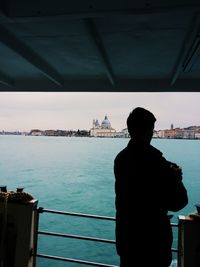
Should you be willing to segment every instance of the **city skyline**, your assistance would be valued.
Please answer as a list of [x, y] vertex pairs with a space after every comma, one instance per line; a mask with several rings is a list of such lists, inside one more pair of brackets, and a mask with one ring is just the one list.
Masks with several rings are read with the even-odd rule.
[[119, 131], [126, 127], [126, 119], [131, 110], [138, 106], [144, 107], [154, 113], [157, 119], [155, 126], [155, 130], [170, 128], [171, 123], [176, 127], [184, 128], [193, 125], [200, 125], [200, 93], [89, 93], [85, 92], [77, 93], [68, 92], [64, 93], [60, 92], [0, 92], [0, 131], [29, 131], [32, 129], [66, 129], [71, 130], [84, 129], [88, 129], [92, 128], [92, 123], [93, 119], [98, 119], [101, 124], [106, 114], [111, 123], [112, 127]]

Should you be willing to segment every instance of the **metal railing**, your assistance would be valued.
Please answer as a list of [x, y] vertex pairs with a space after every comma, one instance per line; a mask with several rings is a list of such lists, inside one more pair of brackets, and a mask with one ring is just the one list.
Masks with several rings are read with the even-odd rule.
[[[74, 263], [82, 265], [94, 266], [107, 267], [117, 267], [119, 266], [95, 262], [87, 261], [78, 259], [63, 257], [44, 254], [43, 254], [36, 252], [36, 257], [48, 259], [53, 260], [68, 262]], [[59, 233], [55, 232], [43, 231], [38, 230], [37, 234], [40, 235], [51, 236], [58, 237], [75, 239], [91, 241], [98, 242], [113, 244], [115, 244], [115, 240], [106, 239], [93, 237], [78, 235], [67, 234]], [[87, 214], [78, 213], [53, 210], [42, 208], [38, 208], [38, 221], [39, 219], [39, 214], [44, 213], [49, 213], [62, 215], [80, 217], [84, 218], [88, 218], [98, 220], [111, 221], [115, 221], [115, 217], [102, 216]], [[178, 253], [178, 249], [174, 248], [172, 248], [172, 252]], [[174, 223], [171, 223], [172, 227], [178, 227], [178, 224]]]

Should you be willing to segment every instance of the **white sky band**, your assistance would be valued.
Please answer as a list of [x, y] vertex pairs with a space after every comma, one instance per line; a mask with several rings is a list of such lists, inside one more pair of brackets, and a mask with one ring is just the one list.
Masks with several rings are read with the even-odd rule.
[[200, 125], [200, 93], [85, 93], [77, 93], [65, 92], [67, 93], [55, 92], [0, 92], [0, 131], [4, 130], [13, 131], [17, 130], [22, 131], [29, 131], [35, 128], [43, 130], [48, 129], [71, 129], [75, 130], [80, 129], [91, 129], [93, 118], [101, 118], [107, 115], [112, 124], [112, 127], [119, 131], [126, 127], [126, 119], [130, 111], [137, 106], [142, 106], [154, 113], [157, 119], [155, 126], [156, 130], [170, 128], [171, 122], [176, 127], [184, 128], [193, 125]]

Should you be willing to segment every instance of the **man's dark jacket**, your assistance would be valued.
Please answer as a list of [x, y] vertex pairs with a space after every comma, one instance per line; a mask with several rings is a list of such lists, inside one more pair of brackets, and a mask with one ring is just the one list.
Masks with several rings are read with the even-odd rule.
[[117, 252], [120, 256], [127, 257], [133, 257], [133, 261], [141, 261], [141, 266], [162, 266], [169, 266], [172, 258], [171, 249], [173, 236], [169, 218], [168, 211], [177, 212], [187, 205], [188, 201], [187, 192], [182, 182], [182, 176], [176, 174], [172, 167], [173, 164], [165, 159], [160, 151], [150, 145], [140, 146], [135, 143], [131, 140], [126, 148], [121, 151], [116, 157], [114, 163], [116, 203], [116, 244]]

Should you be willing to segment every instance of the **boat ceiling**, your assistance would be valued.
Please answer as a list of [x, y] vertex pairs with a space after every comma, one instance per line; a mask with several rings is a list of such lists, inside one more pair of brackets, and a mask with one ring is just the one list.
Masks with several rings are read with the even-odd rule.
[[75, 0], [71, 1], [63, 0], [0, 0], [0, 91], [41, 91], [90, 92], [200, 92], [200, 5], [199, 0], [131, 0]]

